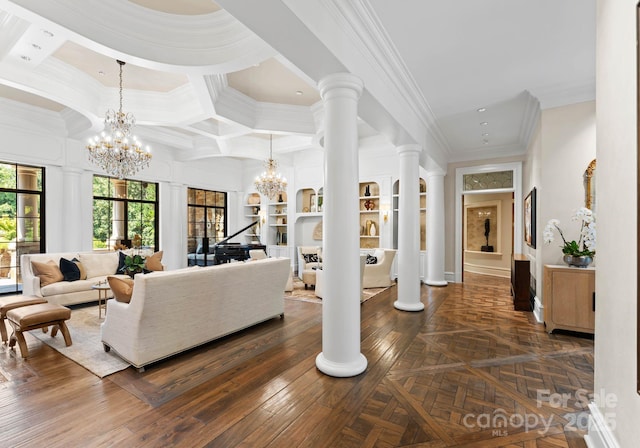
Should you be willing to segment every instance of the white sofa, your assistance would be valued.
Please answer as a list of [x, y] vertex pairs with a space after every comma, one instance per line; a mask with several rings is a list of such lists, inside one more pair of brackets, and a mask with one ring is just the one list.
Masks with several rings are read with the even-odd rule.
[[[20, 265], [23, 288], [23, 295], [28, 296], [42, 297], [50, 303], [62, 305], [71, 305], [81, 303], [98, 301], [98, 291], [92, 289], [92, 285], [105, 280], [107, 275], [116, 275], [119, 261], [119, 254], [116, 250], [108, 252], [77, 252], [30, 254], [22, 254], [20, 261]], [[60, 258], [71, 260], [75, 258], [81, 262], [86, 272], [87, 278], [83, 280], [69, 281], [60, 281], [41, 287], [39, 278], [34, 271], [31, 261], [46, 263], [50, 260], [59, 265]], [[123, 277], [127, 275], [117, 275]]]
[[102, 341], [106, 351], [112, 349], [122, 358], [140, 370], [146, 365], [283, 314], [284, 310], [284, 291], [290, 270], [290, 258], [270, 258], [256, 261], [231, 263], [205, 267], [193, 267], [171, 271], [165, 271], [135, 276], [130, 303], [113, 300], [109, 301], [106, 318], [101, 327]]

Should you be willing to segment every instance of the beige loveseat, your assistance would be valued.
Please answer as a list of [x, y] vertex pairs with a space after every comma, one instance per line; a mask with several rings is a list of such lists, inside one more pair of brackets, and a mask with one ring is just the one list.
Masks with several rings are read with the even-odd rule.
[[193, 267], [171, 271], [157, 272], [135, 276], [133, 290], [129, 303], [113, 300], [109, 301], [106, 318], [101, 327], [102, 341], [107, 351], [112, 349], [122, 358], [139, 369], [151, 363], [283, 314], [284, 310], [284, 291], [290, 271], [290, 258], [269, 258], [262, 260], [224, 264], [206, 267]]
[[[64, 305], [71, 305], [81, 303], [98, 301], [98, 291], [91, 289], [93, 285], [106, 280], [107, 275], [115, 275], [121, 277], [127, 277], [126, 275], [117, 273], [120, 256], [119, 251], [109, 251], [107, 252], [75, 252], [57, 253], [25, 254], [21, 255], [21, 272], [23, 288], [23, 295], [45, 298], [49, 303]], [[51, 261], [53, 265], [60, 266], [60, 258], [68, 260], [77, 260], [84, 271], [83, 279], [72, 281], [58, 281], [42, 286], [38, 271], [34, 267], [33, 262], [46, 264]], [[141, 254], [146, 256], [153, 255], [153, 251]]]

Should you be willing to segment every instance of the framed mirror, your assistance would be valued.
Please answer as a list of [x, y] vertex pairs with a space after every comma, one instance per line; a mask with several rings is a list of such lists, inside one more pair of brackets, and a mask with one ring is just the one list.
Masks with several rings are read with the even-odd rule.
[[595, 210], [596, 201], [595, 192], [596, 158], [590, 162], [584, 174], [585, 201], [585, 207], [593, 211]]

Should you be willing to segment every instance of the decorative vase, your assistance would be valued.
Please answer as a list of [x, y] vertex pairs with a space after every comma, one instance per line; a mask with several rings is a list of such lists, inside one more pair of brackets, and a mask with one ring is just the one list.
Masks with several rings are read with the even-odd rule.
[[589, 256], [581, 256], [563, 255], [563, 261], [569, 266], [575, 267], [584, 268], [588, 267], [593, 261], [593, 257]]
[[368, 185], [366, 185], [365, 192], [364, 191], [364, 196], [369, 196], [371, 195], [370, 190], [370, 186]]
[[281, 203], [283, 202], [283, 197], [281, 193], [280, 193], [278, 197], [278, 202]]
[[370, 236], [376, 236], [377, 231], [376, 227], [375, 222], [372, 222], [370, 229], [370, 233], [369, 231]]

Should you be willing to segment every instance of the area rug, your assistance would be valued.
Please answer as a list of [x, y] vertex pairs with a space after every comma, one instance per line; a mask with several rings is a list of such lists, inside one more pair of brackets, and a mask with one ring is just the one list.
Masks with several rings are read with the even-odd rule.
[[[304, 283], [300, 280], [294, 277], [293, 287], [293, 291], [289, 292], [285, 292], [285, 299], [295, 300], [321, 304], [323, 300], [315, 295], [315, 290], [311, 288], [307, 289], [304, 288]], [[389, 288], [369, 288], [362, 291], [362, 303], [372, 298], [378, 294]]]
[[100, 326], [104, 319], [98, 319], [98, 306], [86, 306], [79, 308], [72, 308], [70, 320], [66, 321], [72, 340], [72, 346], [66, 347], [62, 336], [59, 332], [55, 338], [51, 337], [50, 332], [33, 331], [29, 333], [62, 354], [101, 378], [128, 368], [129, 364], [112, 352], [105, 352], [101, 341]]

